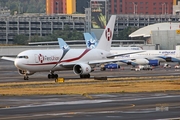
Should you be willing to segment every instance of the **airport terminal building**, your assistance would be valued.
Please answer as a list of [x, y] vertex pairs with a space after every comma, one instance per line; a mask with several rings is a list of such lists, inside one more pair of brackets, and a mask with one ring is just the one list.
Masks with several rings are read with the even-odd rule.
[[[63, 30], [66, 25], [68, 25], [71, 29], [75, 29], [82, 32], [89, 32], [90, 28], [88, 19], [85, 15], [85, 14], [59, 15], [49, 15], [25, 14], [27, 15], [19, 16], [20, 15], [14, 16], [6, 16], [0, 17], [0, 44], [9, 44], [13, 43], [13, 38], [15, 35], [24, 34], [30, 37], [29, 38], [29, 39], [34, 35], [46, 36], [46, 35], [50, 34], [55, 30]], [[125, 29], [123, 28], [132, 27], [137, 27], [141, 28], [152, 24], [159, 23], [167, 22], [172, 23], [179, 23], [180, 21], [180, 15], [148, 15], [120, 14], [122, 15], [117, 15], [117, 18], [115, 28], [115, 34], [118, 34], [118, 31]]]
[[129, 35], [129, 37], [135, 38], [136, 37], [143, 37], [147, 44], [153, 44], [157, 46], [158, 48], [156, 49], [167, 50], [165, 49], [170, 50], [175, 49], [176, 45], [180, 45], [180, 22], [175, 23], [167, 22], [165, 23], [158, 23], [146, 26], [147, 27], [143, 27], [134, 32]]

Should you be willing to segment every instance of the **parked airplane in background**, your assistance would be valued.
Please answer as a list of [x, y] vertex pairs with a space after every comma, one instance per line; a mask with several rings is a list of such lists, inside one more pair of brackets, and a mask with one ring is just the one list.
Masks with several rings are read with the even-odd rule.
[[59, 49], [37, 50], [27, 50], [22, 52], [18, 54], [16, 58], [2, 57], [2, 59], [4, 59], [14, 61], [14, 65], [16, 66], [18, 70], [21, 75], [24, 75], [24, 80], [28, 80], [28, 76], [33, 74], [36, 72], [50, 71], [50, 74], [48, 74], [48, 78], [56, 78], [59, 76], [53, 72], [57, 71], [66, 70], [73, 70], [74, 73], [80, 76], [80, 78], [89, 78], [90, 76], [90, 72], [92, 72], [93, 68], [98, 64], [110, 62], [115, 62], [119, 61], [113, 58], [112, 60], [111, 58], [122, 54], [116, 54], [114, 55], [110, 53], [110, 51], [112, 39], [116, 17], [115, 15], [112, 15], [102, 35], [96, 48], [94, 49], [71, 49], [67, 50]]
[[[158, 65], [162, 62], [178, 62], [180, 65], [180, 46], [178, 46], [180, 45], [176, 46], [176, 50], [147, 50], [144, 52], [143, 53], [129, 54], [122, 56], [118, 56], [119, 59], [126, 59], [125, 62], [129, 63], [127, 64], [138, 65], [144, 65], [141, 63], [148, 63], [150, 65], [154, 66]], [[111, 50], [112, 55], [113, 54], [118, 53], [120, 52]], [[123, 52], [123, 50], [120, 51]], [[130, 60], [127, 59], [132, 59]], [[129, 52], [131, 52], [130, 50]]]
[[[146, 52], [142, 53], [133, 54], [129, 55], [126, 55], [126, 58], [130, 57], [133, 58], [138, 58], [140, 59], [145, 58], [149, 60], [157, 60], [161, 62], [178, 62], [179, 64], [180, 60], [180, 46], [178, 45], [177, 45], [175, 50], [146, 50]], [[120, 56], [120, 58], [123, 58], [123, 56]]]

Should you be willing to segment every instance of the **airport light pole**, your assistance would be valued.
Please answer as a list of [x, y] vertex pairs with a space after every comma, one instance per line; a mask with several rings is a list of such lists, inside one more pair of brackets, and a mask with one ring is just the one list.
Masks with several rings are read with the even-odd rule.
[[164, 10], [165, 8], [165, 15], [166, 13], [166, 3], [164, 3], [165, 7]]
[[163, 12], [163, 8], [164, 4], [166, 7], [166, 4], [164, 3], [160, 4], [162, 5], [162, 15], [164, 11], [164, 14], [166, 12], [165, 7]]
[[135, 3], [133, 1], [134, 11], [134, 15], [135, 13]]
[[137, 9], [138, 5], [136, 4], [135, 3], [136, 9], [136, 15], [137, 13]]
[[136, 3], [132, 2], [134, 7], [134, 14], [137, 14], [137, 7], [138, 5]]

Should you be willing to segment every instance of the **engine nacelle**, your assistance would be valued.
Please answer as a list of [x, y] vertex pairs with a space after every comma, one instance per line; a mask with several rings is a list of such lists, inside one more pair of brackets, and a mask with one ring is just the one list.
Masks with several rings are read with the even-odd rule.
[[115, 63], [108, 63], [110, 64], [106, 64], [104, 67], [107, 69], [117, 69], [121, 67], [117, 64]]
[[173, 62], [171, 57], [167, 57], [165, 58], [166, 62]]
[[129, 61], [128, 64], [132, 63], [130, 64], [132, 65], [148, 65], [149, 63], [150, 62], [146, 59], [134, 59], [136, 60]]
[[25, 75], [31, 75], [35, 73], [35, 72], [26, 71], [18, 69], [18, 73], [21, 75], [27, 74]]
[[160, 63], [159, 60], [149, 60], [149, 65], [153, 66], [157, 66], [161, 64]]
[[80, 75], [85, 74], [89, 74], [91, 72], [91, 68], [90, 65], [83, 63], [79, 64], [74, 65], [73, 69], [74, 73]]
[[179, 62], [179, 59], [172, 57], [167, 57], [165, 58], [166, 62]]

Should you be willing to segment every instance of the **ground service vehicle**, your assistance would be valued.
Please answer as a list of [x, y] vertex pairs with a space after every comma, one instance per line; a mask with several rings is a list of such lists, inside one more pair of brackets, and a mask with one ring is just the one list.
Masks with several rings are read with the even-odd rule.
[[168, 64], [164, 64], [164, 68], [170, 68], [172, 67]]
[[178, 69], [180, 68], [180, 65], [174, 65], [176, 66], [173, 68]]

